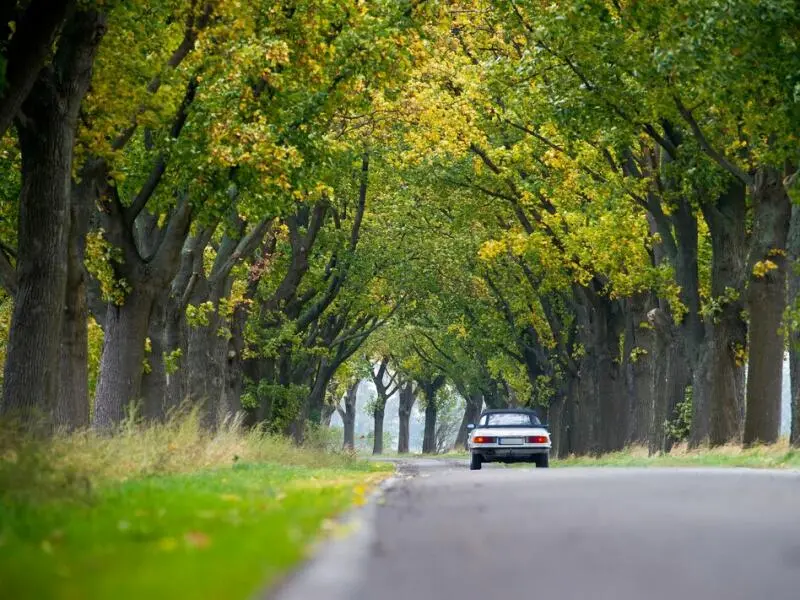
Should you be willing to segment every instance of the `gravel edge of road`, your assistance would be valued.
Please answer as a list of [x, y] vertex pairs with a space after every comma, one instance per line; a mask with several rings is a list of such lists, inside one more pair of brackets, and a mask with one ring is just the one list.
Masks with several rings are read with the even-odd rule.
[[394, 475], [380, 483], [378, 488], [370, 494], [364, 505], [350, 509], [336, 520], [336, 531], [314, 545], [308, 557], [303, 560], [299, 567], [273, 586], [256, 594], [254, 598], [258, 600], [308, 600], [312, 598], [324, 598], [328, 600], [348, 600], [354, 587], [361, 579], [361, 567], [365, 565], [375, 538], [375, 518], [381, 497], [405, 478], [402, 465], [398, 464]]

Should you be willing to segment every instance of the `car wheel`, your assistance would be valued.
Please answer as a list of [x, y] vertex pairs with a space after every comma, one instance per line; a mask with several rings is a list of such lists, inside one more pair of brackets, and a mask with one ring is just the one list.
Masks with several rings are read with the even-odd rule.
[[535, 456], [535, 464], [537, 468], [549, 468], [549, 454], [541, 454]]
[[482, 466], [482, 460], [480, 455], [473, 453], [471, 456], [470, 466], [470, 470], [480, 470]]

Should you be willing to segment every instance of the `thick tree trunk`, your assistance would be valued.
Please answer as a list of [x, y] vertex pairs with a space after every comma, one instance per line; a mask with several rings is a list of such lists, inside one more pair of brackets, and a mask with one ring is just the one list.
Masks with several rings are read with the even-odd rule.
[[[241, 398], [243, 389], [243, 353], [245, 348], [244, 331], [248, 314], [247, 305], [241, 304], [236, 306], [231, 322], [231, 335], [228, 341], [228, 347], [226, 359], [225, 382], [221, 404], [221, 408], [224, 414], [235, 416], [242, 412]], [[330, 421], [331, 411], [328, 417], [328, 425]]]
[[57, 424], [70, 430], [88, 426], [90, 421], [88, 353], [88, 323], [89, 315], [88, 276], [84, 267], [85, 238], [90, 226], [91, 214], [95, 209], [92, 190], [95, 162], [90, 160], [81, 170], [80, 181], [72, 184], [69, 231], [68, 240], [67, 281], [65, 292], [64, 313], [60, 346], [60, 368], [57, 407]]
[[431, 454], [436, 453], [436, 430], [437, 408], [435, 399], [426, 398], [424, 429], [422, 448], [423, 454]]
[[557, 409], [558, 416], [557, 431], [555, 421], [552, 422], [551, 431], [553, 446], [553, 453], [561, 459], [576, 453], [575, 428], [575, 419], [574, 414], [579, 395], [580, 379], [578, 373], [567, 372], [556, 402], [559, 405]]
[[712, 446], [740, 440], [744, 413], [744, 380], [743, 353], [746, 346], [747, 326], [741, 315], [744, 309], [744, 299], [738, 296], [738, 291], [744, 287], [747, 258], [746, 237], [746, 188], [739, 181], [731, 180], [728, 187], [715, 203], [707, 203], [702, 206], [704, 218], [709, 228], [712, 244], [711, 294], [717, 308], [706, 320], [706, 338], [696, 365], [693, 383], [693, 423], [690, 442], [694, 447], [707, 439]]
[[109, 305], [107, 313], [104, 344], [100, 367], [100, 375], [96, 390], [93, 426], [98, 429], [108, 430], [123, 420], [132, 403], [139, 400], [145, 354], [145, 342], [147, 335], [149, 321], [154, 300], [154, 293], [140, 285], [126, 297], [123, 306]]
[[221, 324], [219, 315], [213, 313], [208, 316], [209, 325], [189, 326], [188, 341], [188, 355], [186, 363], [187, 375], [187, 396], [193, 405], [201, 406], [202, 422], [205, 428], [213, 429], [217, 422], [219, 416], [220, 402], [224, 386], [227, 340], [217, 335]]
[[624, 368], [627, 396], [628, 429], [624, 440], [624, 444], [643, 445], [648, 444], [652, 403], [650, 394], [653, 364], [653, 337], [651, 329], [642, 327], [642, 323], [646, 321], [646, 314], [653, 304], [649, 297], [638, 297], [627, 301], [624, 353]]
[[765, 166], [757, 171], [752, 192], [754, 220], [750, 261], [751, 273], [747, 298], [750, 317], [750, 338], [744, 444], [749, 445], [759, 442], [770, 443], [777, 440], [779, 433], [784, 346], [781, 328], [786, 301], [786, 277], [787, 271], [786, 244], [791, 212], [791, 203], [784, 187], [781, 172]]
[[425, 398], [425, 418], [422, 448], [423, 454], [431, 454], [436, 453], [437, 449], [436, 444], [436, 423], [438, 412], [438, 407], [436, 397], [438, 391], [444, 383], [445, 379], [443, 375], [439, 375], [434, 380], [425, 380], [418, 382]]
[[398, 454], [409, 453], [410, 423], [410, 416], [416, 399], [413, 388], [413, 384], [409, 382], [400, 388], [398, 416], [399, 416], [398, 446]]
[[[800, 327], [795, 327], [789, 331], [789, 348], [791, 388], [791, 422], [790, 443], [795, 447], [800, 447]], [[800, 208], [795, 203], [792, 208], [790, 228], [787, 245], [788, 245], [790, 263], [789, 274], [789, 308], [793, 311], [800, 309], [800, 249]]]
[[[4, 89], [0, 93], [0, 139], [4, 136], [35, 84], [39, 73], [49, 57], [55, 40], [68, 14], [76, 4], [75, 0], [31, 0], [19, 19], [15, 16], [2, 23], [4, 31], [9, 21], [16, 19], [14, 34], [6, 51], [7, 60]], [[80, 12], [82, 18], [92, 18], [93, 14]], [[8, 0], [10, 7], [14, 5], [12, 0]]]
[[150, 352], [146, 354], [147, 368], [142, 377], [142, 416], [149, 421], [162, 421], [165, 415], [165, 398], [167, 378], [164, 357], [166, 348], [164, 342], [166, 323], [166, 317], [163, 297], [155, 300], [148, 328], [148, 337], [150, 341]]
[[660, 309], [653, 309], [648, 314], [648, 320], [654, 331], [654, 355], [652, 377], [652, 401], [649, 443], [650, 454], [669, 451], [674, 443], [666, 428], [666, 424], [674, 420], [677, 404], [684, 399], [685, 391], [691, 380], [690, 374], [682, 344], [682, 340], [675, 328], [669, 315]]
[[188, 352], [187, 327], [183, 306], [174, 305], [171, 300], [167, 308], [165, 316], [164, 345], [166, 352], [173, 357], [175, 363], [174, 368], [167, 369], [164, 408], [165, 415], [180, 406], [187, 398], [186, 389], [187, 372], [186, 365]]
[[0, 414], [13, 414], [29, 424], [41, 417], [52, 423], [56, 405], [64, 304], [67, 279], [69, 200], [73, 151], [78, 109], [90, 82], [95, 52], [105, 30], [104, 16], [94, 12], [76, 12], [63, 33], [52, 65], [42, 71], [22, 108], [23, 117], [19, 120], [17, 129], [22, 157], [22, 180], [18, 231], [17, 288], [8, 343]]
[[468, 432], [467, 425], [472, 424], [477, 424], [482, 409], [483, 401], [483, 393], [475, 391], [465, 396], [465, 409], [463, 418], [459, 428], [455, 443], [455, 448], [466, 448], [468, 437]]
[[579, 420], [580, 447], [585, 453], [596, 454], [620, 449], [624, 444], [628, 413], [624, 373], [620, 367], [619, 344], [620, 337], [624, 331], [625, 322], [618, 303], [588, 288], [580, 288], [579, 292], [578, 326], [587, 354], [581, 359], [581, 395], [576, 416]]
[[353, 450], [355, 445], [354, 438], [356, 412], [357, 390], [358, 392], [359, 382], [356, 382], [348, 388], [345, 398], [345, 408], [341, 415], [344, 427], [343, 449], [347, 450]]
[[383, 451], [384, 424], [385, 410], [385, 402], [380, 407], [376, 407], [373, 414], [373, 429], [374, 433], [373, 448], [372, 455], [380, 455]]
[[68, 237], [67, 281], [65, 291], [65, 301], [60, 348], [60, 363], [56, 412], [56, 424], [69, 430], [89, 426], [88, 357], [88, 320], [89, 314], [86, 290], [86, 282], [83, 264], [83, 239], [86, 233], [82, 223], [88, 224], [88, 214], [85, 219], [79, 213], [81, 207], [72, 199], [70, 233]]
[[[163, 230], [153, 226], [152, 236], [137, 243], [124, 209], [116, 199], [105, 206], [109, 210], [105, 215], [111, 241], [122, 246], [124, 256], [119, 275], [126, 278], [133, 290], [125, 297], [122, 305], [108, 305], [103, 353], [101, 358], [100, 373], [95, 399], [94, 428], [107, 430], [118, 424], [132, 405], [140, 400], [146, 340], [159, 293], [167, 287], [177, 272], [181, 253], [191, 222], [191, 208], [187, 197], [182, 196]], [[147, 259], [142, 258], [139, 245], [150, 249]], [[152, 215], [140, 215], [140, 221], [152, 219]]]

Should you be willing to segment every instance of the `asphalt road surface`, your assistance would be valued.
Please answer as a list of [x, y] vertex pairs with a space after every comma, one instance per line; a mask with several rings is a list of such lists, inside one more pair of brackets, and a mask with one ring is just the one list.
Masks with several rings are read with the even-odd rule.
[[400, 480], [365, 512], [358, 532], [328, 546], [311, 567], [299, 573], [278, 599], [312, 598], [315, 584], [326, 600], [542, 600], [800, 600], [800, 474], [791, 472], [709, 469], [579, 469], [487, 468], [471, 473], [463, 461], [417, 460], [402, 465]]

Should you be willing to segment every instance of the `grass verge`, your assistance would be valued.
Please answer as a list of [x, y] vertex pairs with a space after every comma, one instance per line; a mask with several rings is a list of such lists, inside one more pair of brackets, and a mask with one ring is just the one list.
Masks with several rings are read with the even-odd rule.
[[617, 452], [605, 454], [598, 457], [581, 456], [555, 460], [551, 463], [553, 467], [592, 466], [623, 467], [738, 467], [788, 469], [800, 469], [800, 451], [789, 446], [788, 441], [784, 440], [771, 445], [761, 445], [745, 449], [739, 446], [730, 445], [713, 448], [702, 448], [690, 450], [684, 445], [678, 445], [669, 453], [649, 456], [646, 447], [633, 447]]
[[246, 598], [273, 582], [304, 557], [310, 544], [324, 531], [332, 527], [331, 519], [346, 508], [363, 502], [370, 488], [390, 473], [388, 466], [356, 460], [351, 456], [297, 448], [285, 440], [256, 433], [243, 434], [230, 427], [212, 436], [202, 432], [192, 416], [161, 426], [143, 428], [130, 425], [117, 436], [102, 437], [87, 433], [59, 437], [44, 443], [0, 433], [0, 587], [7, 598], [91, 599], [96, 598]]

